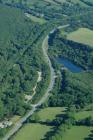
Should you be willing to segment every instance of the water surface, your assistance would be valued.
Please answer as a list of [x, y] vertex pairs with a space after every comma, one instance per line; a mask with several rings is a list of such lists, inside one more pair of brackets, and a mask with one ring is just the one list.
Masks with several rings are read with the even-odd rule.
[[71, 71], [72, 72], [77, 73], [83, 71], [83, 69], [79, 66], [78, 66], [67, 59], [66, 59], [62, 57], [59, 57], [56, 59], [58, 63], [65, 65], [63, 66], [65, 67]]

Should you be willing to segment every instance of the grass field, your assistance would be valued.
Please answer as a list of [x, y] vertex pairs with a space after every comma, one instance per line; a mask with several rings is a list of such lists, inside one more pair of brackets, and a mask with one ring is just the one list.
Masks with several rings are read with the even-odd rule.
[[[87, 5], [79, 0], [71, 0], [71, 2], [75, 3], [73, 4], [77, 4], [77, 3], [81, 5], [82, 6], [87, 6]], [[56, 0], [56, 1], [61, 3], [68, 2], [67, 0]], [[44, 0], [51, 3], [57, 3], [52, 0]]]
[[93, 118], [93, 111], [83, 111], [79, 112], [75, 114], [75, 118], [78, 120], [83, 119], [87, 117], [92, 116]]
[[[74, 126], [70, 129], [69, 129], [63, 137], [63, 140], [85, 140], [85, 138], [89, 138], [88, 137], [91, 133], [91, 132], [93, 129], [93, 127], [77, 126]], [[91, 140], [92, 140], [92, 139], [91, 138]]]
[[40, 118], [42, 121], [46, 121], [47, 119], [51, 120], [55, 119], [56, 115], [64, 113], [65, 108], [59, 107], [50, 107], [46, 108], [38, 112], [38, 114]]
[[[39, 140], [43, 139], [46, 133], [52, 129], [52, 126], [43, 125], [38, 123], [29, 123], [25, 125], [24, 124], [24, 128], [23, 126], [17, 134], [16, 134], [12, 140]], [[51, 107], [43, 109], [42, 110], [38, 112], [38, 114], [40, 118], [41, 121], [51, 120], [55, 119], [56, 115], [62, 114], [62, 111], [64, 111], [64, 108], [60, 107], [55, 107], [51, 108], [53, 107], [49, 108]]]
[[89, 6], [80, 0], [70, 0], [74, 3], [77, 4], [77, 3], [81, 5], [82, 6], [87, 7]]
[[91, 45], [89, 46], [93, 47], [93, 31], [87, 28], [80, 28], [76, 31], [72, 32], [67, 35], [67, 39], [72, 40], [76, 42], [82, 43], [87, 45]]
[[93, 0], [85, 0], [87, 3], [87, 1], [93, 3]]
[[89, 5], [93, 5], [93, 0], [83, 0], [86, 4], [89, 3], [91, 4]]
[[26, 125], [20, 130], [16, 136], [16, 137], [13, 138], [13, 140], [39, 140], [43, 139], [45, 134], [49, 131], [50, 131], [51, 127], [52, 126], [48, 126], [39, 124], [28, 124]]
[[40, 24], [42, 24], [46, 23], [46, 20], [42, 18], [37, 17], [27, 13], [25, 15], [34, 22], [36, 22]]

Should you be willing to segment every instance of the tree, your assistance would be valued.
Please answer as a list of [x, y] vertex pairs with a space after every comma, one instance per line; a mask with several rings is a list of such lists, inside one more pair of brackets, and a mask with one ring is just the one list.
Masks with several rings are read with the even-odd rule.
[[93, 126], [93, 118], [90, 116], [85, 119], [85, 124], [89, 126]]
[[30, 117], [30, 122], [38, 123], [40, 121], [40, 117], [39, 117], [38, 113], [36, 113]]
[[0, 119], [2, 119], [4, 115], [4, 106], [2, 101], [0, 99]]
[[0, 4], [1, 3], [4, 1], [0, 0]]
[[0, 134], [1, 138], [3, 136], [5, 136], [6, 130], [6, 128], [1, 129], [0, 127]]

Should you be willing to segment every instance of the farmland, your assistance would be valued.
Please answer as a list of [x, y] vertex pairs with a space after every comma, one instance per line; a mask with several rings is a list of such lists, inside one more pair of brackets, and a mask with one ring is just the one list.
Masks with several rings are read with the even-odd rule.
[[[53, 127], [53, 126], [44, 124], [36, 123], [29, 123], [25, 124], [23, 128], [17, 133], [18, 134], [14, 136], [13, 140], [27, 140], [25, 139], [29, 140], [34, 139], [34, 140], [38, 140], [43, 139], [46, 133], [50, 131]], [[51, 121], [55, 119], [56, 118], [56, 114], [57, 115], [64, 113], [64, 108], [58, 107], [53, 108], [55, 107], [51, 108], [46, 108], [41, 110], [37, 112], [39, 117], [40, 117], [40, 122], [47, 122], [47, 120], [50, 120]]]
[[51, 126], [42, 125], [37, 123], [38, 124], [28, 124], [23, 127], [13, 139], [14, 140], [31, 140], [31, 139], [35, 140], [39, 140], [45, 137], [44, 136], [49, 130], [50, 132]]
[[71, 0], [72, 2], [76, 4], [77, 3], [84, 7], [88, 7], [88, 5], [81, 0]]
[[[45, 137], [47, 133], [52, 131], [53, 130], [53, 126], [49, 125], [43, 124], [41, 122], [53, 121], [56, 117], [57, 116], [65, 113], [64, 109], [66, 108], [56, 107], [48, 108], [50, 107], [46, 108], [45, 108], [37, 112], [37, 115], [38, 113], [40, 123], [31, 123], [24, 124], [24, 125], [20, 131], [11, 139], [14, 140], [22, 140], [20, 139], [25, 140], [25, 139], [29, 140], [31, 139], [38, 140], [44, 139], [46, 140], [46, 138]], [[83, 139], [88, 138], [91, 133], [92, 133], [93, 127], [83, 126], [72, 126], [70, 129], [66, 130], [66, 131], [62, 137], [63, 137], [63, 140], [68, 140], [68, 137], [71, 140], [75, 140], [73, 139], [80, 140], [85, 140]], [[87, 117], [92, 114], [93, 114], [93, 111], [80, 111], [82, 112], [75, 113], [75, 116], [77, 120], [86, 118]], [[59, 140], [61, 140], [60, 138]]]
[[48, 107], [50, 108], [46, 108], [38, 112], [39, 117], [40, 115], [40, 120], [45, 121], [48, 119], [50, 120], [54, 120], [56, 116], [56, 115], [61, 114], [63, 113], [64, 115], [65, 109], [66, 108], [58, 107], [52, 107], [54, 108]]
[[81, 111], [75, 114], [75, 118], [78, 120], [86, 118], [90, 116], [92, 116], [93, 118], [93, 110], [91, 111]]
[[76, 42], [82, 43], [90, 46], [93, 47], [93, 31], [89, 29], [85, 28], [79, 28], [79, 29], [75, 31], [68, 34], [67, 39], [72, 40]]
[[41, 24], [41, 25], [45, 23], [47, 21], [42, 18], [37, 17], [30, 14], [25, 13], [26, 16], [34, 22]]
[[89, 138], [88, 137], [91, 133], [92, 130], [93, 132], [93, 127], [89, 127], [79, 126], [75, 126], [73, 127], [69, 130], [66, 132], [65, 136], [63, 136], [63, 140], [69, 140], [67, 139], [72, 140], [84, 140], [85, 138]]

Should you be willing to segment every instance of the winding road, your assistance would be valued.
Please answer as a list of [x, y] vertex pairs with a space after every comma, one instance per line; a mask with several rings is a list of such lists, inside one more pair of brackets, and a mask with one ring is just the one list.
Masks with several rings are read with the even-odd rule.
[[[32, 109], [22, 118], [18, 121], [15, 125], [8, 133], [9, 134], [5, 134], [7, 135], [2, 139], [5, 140], [9, 140], [11, 137], [12, 136], [20, 129], [25, 121], [36, 111], [41, 104], [43, 104], [49, 95], [50, 92], [53, 88], [55, 81], [55, 74], [54, 70], [52, 66], [52, 64], [49, 58], [47, 53], [48, 47], [48, 41], [49, 35], [47, 35], [43, 41], [42, 46], [42, 48], [45, 59], [49, 66], [51, 74], [50, 75], [50, 82], [48, 88], [46, 89], [46, 93], [44, 95], [37, 104], [33, 105], [32, 104]], [[69, 25], [68, 23], [67, 25], [59, 26], [57, 29], [64, 28], [68, 27]], [[50, 33], [53, 33], [56, 29], [53, 29]]]

